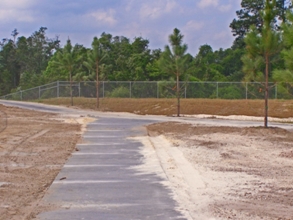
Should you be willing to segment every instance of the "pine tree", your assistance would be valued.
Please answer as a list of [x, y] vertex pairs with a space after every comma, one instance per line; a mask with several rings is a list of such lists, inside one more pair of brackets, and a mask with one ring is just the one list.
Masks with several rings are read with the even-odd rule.
[[180, 92], [179, 77], [184, 74], [188, 67], [187, 66], [188, 57], [186, 53], [187, 49], [188, 48], [186, 44], [182, 44], [183, 37], [184, 37], [177, 28], [175, 28], [172, 35], [169, 36], [169, 41], [171, 45], [171, 49], [168, 45], [165, 48], [164, 52], [162, 53], [159, 61], [159, 65], [162, 70], [167, 73], [174, 74], [175, 74], [176, 78], [176, 87], [177, 107], [177, 115], [179, 118], [180, 114]]
[[70, 83], [70, 92], [71, 102], [71, 106], [73, 106], [73, 97], [72, 84], [73, 82], [72, 77], [74, 73], [78, 68], [76, 68], [79, 64], [79, 62], [81, 59], [78, 52], [79, 48], [78, 46], [73, 47], [70, 40], [68, 39], [66, 44], [62, 50], [58, 51], [56, 57], [56, 61], [54, 61], [54, 65], [58, 66], [59, 68], [68, 72]]
[[[271, 61], [271, 57], [276, 54], [280, 52], [282, 46], [280, 33], [274, 29], [274, 22], [276, 15], [276, 0], [266, 0], [264, 10], [260, 13], [263, 21], [263, 26], [261, 30], [258, 30], [256, 26], [252, 26], [249, 32], [244, 40], [246, 44], [246, 53], [242, 59], [244, 63], [243, 70], [245, 72], [247, 81], [264, 79], [265, 94], [264, 97], [265, 101], [264, 122], [264, 126], [268, 128], [268, 92], [269, 88], [268, 84], [269, 74], [269, 68]], [[262, 73], [264, 67], [264, 75]]]
[[92, 44], [92, 50], [88, 51], [87, 57], [87, 61], [84, 62], [84, 64], [88, 69], [90, 72], [95, 73], [96, 77], [96, 101], [97, 99], [96, 106], [97, 110], [99, 107], [99, 86], [100, 76], [99, 71], [102, 65], [102, 62], [106, 59], [107, 55], [107, 54], [102, 45], [100, 41], [97, 37], [94, 37]]
[[[246, 35], [249, 31], [251, 26], [254, 25], [257, 30], [261, 31], [262, 27], [264, 23], [262, 13], [261, 13], [264, 9], [266, 1], [262, 0], [242, 0], [241, 5], [242, 9], [236, 11], [236, 16], [237, 14], [238, 19], [233, 19], [230, 25], [233, 34], [236, 38], [234, 42], [234, 47], [244, 47], [244, 43], [243, 40]], [[276, 0], [276, 2], [274, 10], [276, 14], [272, 23], [275, 30], [279, 29], [278, 20], [284, 22], [286, 19], [285, 13], [288, 8], [292, 8], [291, 0]]]
[[281, 53], [285, 63], [285, 68], [287, 69], [282, 69], [274, 70], [273, 73], [273, 79], [278, 82], [283, 83], [289, 83], [293, 86], [293, 37], [292, 39], [293, 33], [293, 12], [288, 10], [286, 16], [286, 18], [287, 22], [282, 25], [283, 40], [284, 44], [284, 48]]

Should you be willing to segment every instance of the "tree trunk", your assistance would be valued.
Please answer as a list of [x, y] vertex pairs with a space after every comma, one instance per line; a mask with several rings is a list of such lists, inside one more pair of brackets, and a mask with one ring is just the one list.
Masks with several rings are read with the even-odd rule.
[[71, 102], [71, 106], [73, 106], [73, 97], [72, 84], [72, 74], [70, 71], [70, 92]]
[[180, 117], [180, 89], [179, 85], [180, 87], [179, 82], [179, 73], [177, 73], [177, 87], [176, 85], [177, 89], [176, 91], [177, 101], [177, 117]]
[[266, 55], [265, 60], [266, 64], [265, 77], [265, 110], [264, 123], [264, 127], [268, 128], [268, 81], [269, 65], [269, 57], [270, 56]]
[[97, 59], [96, 64], [96, 108], [99, 109], [99, 63]]

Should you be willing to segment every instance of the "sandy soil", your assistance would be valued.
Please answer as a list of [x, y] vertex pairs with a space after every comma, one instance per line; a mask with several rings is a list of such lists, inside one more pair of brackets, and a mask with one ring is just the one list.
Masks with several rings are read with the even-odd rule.
[[[145, 164], [139, 169], [145, 172], [154, 172], [166, 178], [164, 184], [172, 190], [174, 198], [179, 204], [178, 209], [189, 219], [280, 219], [292, 219], [293, 213], [293, 144], [293, 131], [288, 131], [277, 128], [264, 129], [259, 128], [208, 127], [202, 126], [169, 122], [147, 126], [149, 137], [138, 138], [146, 145], [141, 151], [145, 156]], [[71, 115], [63, 116], [20, 109], [0, 105], [0, 159], [0, 219], [6, 220], [33, 219], [37, 213], [54, 208], [50, 206], [40, 206], [39, 202], [67, 159], [75, 149], [75, 145], [79, 140], [86, 123], [93, 119]]]
[[[293, 132], [277, 128], [265, 129], [261, 128], [207, 127], [171, 122], [147, 126], [153, 146], [153, 150], [158, 158], [166, 176], [174, 193], [174, 197], [180, 204], [179, 210], [183, 211], [188, 219], [292, 219], [293, 213], [293, 189], [292, 185], [293, 179]], [[150, 158], [150, 151], [145, 151], [146, 158]]]
[[[181, 114], [186, 115], [197, 115], [202, 114], [228, 116], [232, 115], [243, 116], [241, 115], [263, 117], [264, 113], [264, 100], [235, 100], [213, 99], [181, 99]], [[156, 99], [143, 98], [139, 99], [131, 98], [100, 98], [100, 111], [113, 112], [125, 112], [134, 113], [140, 115], [165, 115], [169, 116], [177, 114], [177, 100], [172, 98], [166, 99], [162, 98]], [[269, 99], [269, 111], [268, 113], [270, 117], [279, 118], [293, 118], [293, 100], [275, 100]], [[74, 97], [74, 107], [85, 109], [91, 109], [96, 110], [96, 99], [92, 98]], [[56, 105], [70, 106], [70, 98], [56, 98], [54, 99], [50, 99], [38, 100], [38, 102]]]
[[0, 129], [4, 130], [7, 115], [7, 126], [5, 130], [0, 133], [0, 220], [12, 220], [31, 219], [37, 213], [51, 207], [39, 207], [38, 203], [56, 176], [67, 159], [75, 149], [75, 145], [79, 141], [83, 124], [88, 119], [84, 118], [61, 117], [60, 115], [38, 112], [11, 107], [7, 107], [0, 105], [1, 119]]

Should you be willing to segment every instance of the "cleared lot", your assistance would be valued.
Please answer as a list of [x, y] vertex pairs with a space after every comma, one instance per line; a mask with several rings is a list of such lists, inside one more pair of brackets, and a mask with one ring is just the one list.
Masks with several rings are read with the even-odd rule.
[[[293, 214], [292, 206], [293, 202], [291, 198], [293, 194], [292, 183], [293, 165], [292, 132], [276, 128], [265, 129], [257, 128], [211, 127], [167, 122], [148, 126], [150, 140], [154, 145], [155, 153], [158, 157], [170, 182], [170, 186], [174, 192], [175, 198], [189, 215], [195, 218], [200, 214], [204, 217], [216, 217], [224, 219], [290, 219]], [[61, 118], [57, 115], [1, 106], [1, 110], [7, 113], [8, 119], [8, 128], [0, 134], [0, 179], [0, 196], [1, 200], [0, 213], [1, 219], [30, 219], [38, 212], [54, 208], [50, 206], [40, 207], [36, 206], [68, 157], [75, 149], [75, 145], [80, 137], [81, 126], [78, 122], [82, 123], [88, 120], [84, 118]], [[254, 101], [254, 106], [249, 102], [242, 105], [236, 101], [214, 100], [203, 100], [201, 104], [196, 100], [190, 100], [190, 111], [183, 114], [193, 114], [192, 109], [203, 109], [197, 113], [204, 113], [224, 115], [236, 115], [239, 108], [243, 115], [259, 116], [262, 112], [262, 101]], [[139, 114], [160, 114], [158, 110], [171, 111], [175, 110], [174, 100], [166, 100], [167, 104], [160, 103], [157, 99], [149, 100], [132, 101], [128, 99], [109, 99], [110, 104], [103, 110], [114, 111], [125, 111], [132, 108]], [[283, 118], [292, 117], [292, 101], [276, 101], [275, 107], [271, 104], [271, 116]], [[75, 103], [81, 108], [94, 108], [94, 99], [81, 99], [80, 104], [76, 98]], [[174, 152], [180, 153], [184, 156], [178, 159]], [[66, 100], [58, 99], [59, 104], [66, 104]], [[173, 107], [168, 110], [167, 103], [172, 102]], [[189, 171], [196, 174], [196, 182], [193, 178]], [[182, 158], [187, 160], [182, 167]], [[58, 145], [51, 144], [57, 140]], [[90, 104], [82, 104], [86, 100]], [[166, 143], [163, 145], [156, 143]]]
[[[181, 114], [192, 115], [197, 114], [220, 115], [224, 116], [233, 115], [260, 116], [261, 118], [264, 114], [264, 100], [234, 100], [212, 99], [181, 99]], [[100, 100], [100, 111], [117, 112], [128, 112], [143, 115], [166, 115], [168, 116], [176, 114], [177, 110], [177, 103], [175, 99], [140, 99], [118, 98], [105, 98]], [[269, 117], [286, 118], [293, 117], [293, 100], [269, 100]], [[74, 98], [74, 106], [79, 108], [88, 109], [95, 109], [96, 105], [96, 98]], [[70, 106], [70, 98], [59, 98], [57, 99], [48, 99], [37, 101], [39, 102], [47, 104]]]

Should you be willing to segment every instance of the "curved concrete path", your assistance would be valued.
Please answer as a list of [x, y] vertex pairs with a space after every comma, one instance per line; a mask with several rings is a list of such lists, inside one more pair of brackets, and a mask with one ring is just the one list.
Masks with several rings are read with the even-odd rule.
[[54, 211], [43, 213], [37, 217], [42, 220], [87, 219], [101, 219], [105, 220], [124, 219], [151, 219], [155, 220], [174, 219], [184, 219], [175, 209], [176, 205], [175, 201], [171, 199], [170, 194], [171, 192], [160, 183], [162, 179], [155, 175], [143, 174], [132, 168], [143, 163], [143, 157], [139, 151], [143, 144], [126, 138], [130, 137], [146, 135], [142, 130], [136, 128], [151, 122], [143, 120], [119, 119], [103, 118], [87, 125], [87, 130], [83, 136], [83, 143], [77, 145], [78, 151], [73, 154], [54, 181], [45, 197], [44, 196], [43, 202], [57, 205], [61, 208]]
[[143, 125], [156, 122], [155, 120], [126, 117], [111, 117], [111, 115], [104, 117], [97, 117], [95, 112], [89, 112], [30, 103], [12, 102], [5, 102], [0, 101], [0, 103], [25, 108], [64, 114], [86, 114], [98, 118], [93, 122], [88, 124], [86, 132], [83, 134], [82, 143], [77, 144], [78, 151], [74, 152], [55, 179], [44, 197], [41, 201], [42, 205], [53, 205], [52, 211], [44, 212], [38, 215], [36, 219], [45, 220], [95, 220], [99, 219], [104, 220], [127, 220], [150, 219], [154, 220], [181, 219], [185, 219], [180, 212], [175, 209], [179, 205], [172, 198], [172, 192], [161, 183], [166, 180], [154, 174], [145, 174], [134, 168], [143, 164], [143, 156], [140, 151], [143, 147], [142, 143], [132, 138], [135, 137], [147, 136], [146, 130]]

